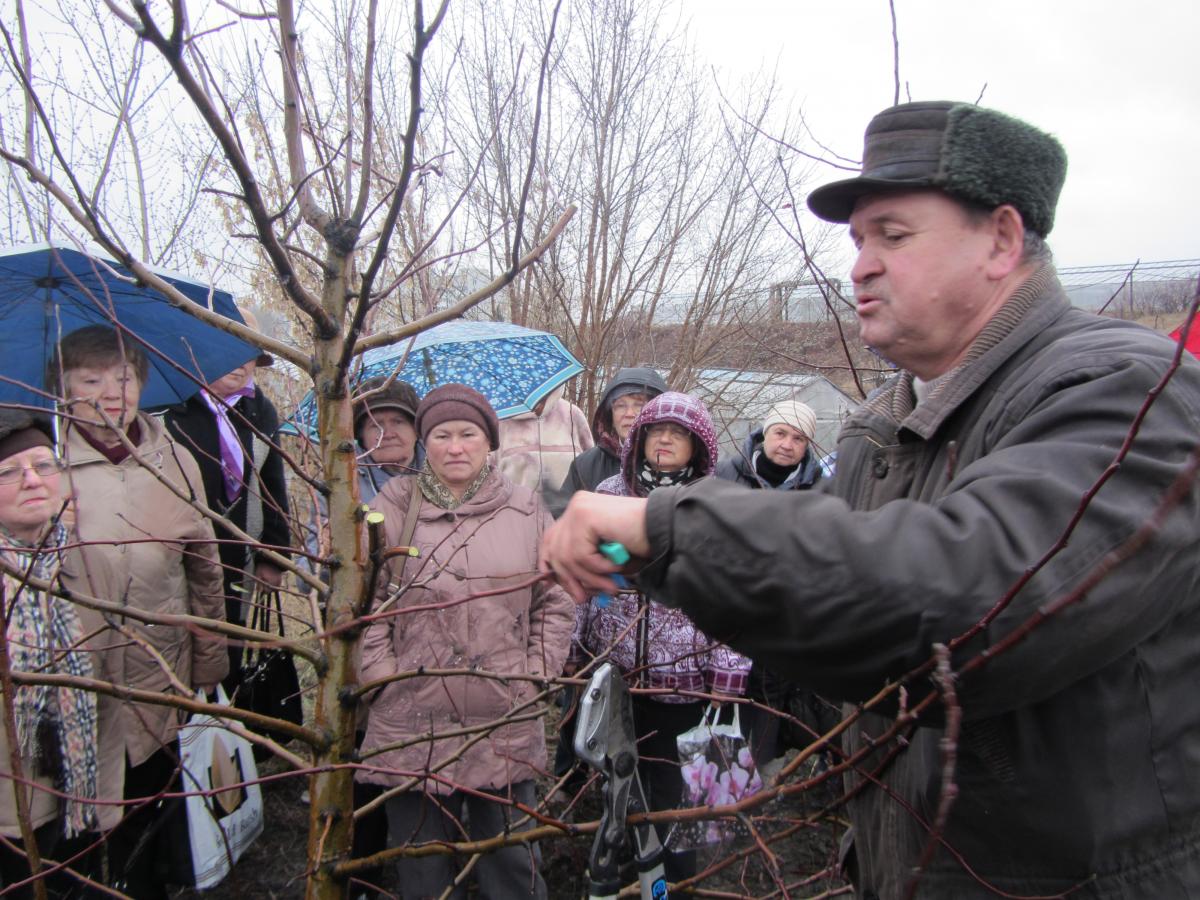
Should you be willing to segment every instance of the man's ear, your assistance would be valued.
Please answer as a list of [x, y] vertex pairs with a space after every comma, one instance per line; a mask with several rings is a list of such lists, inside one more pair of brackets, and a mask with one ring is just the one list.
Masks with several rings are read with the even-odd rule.
[[992, 211], [990, 222], [993, 240], [993, 246], [986, 269], [989, 276], [996, 279], [1005, 278], [1021, 265], [1024, 248], [1025, 227], [1020, 213], [1013, 205], [1005, 204]]

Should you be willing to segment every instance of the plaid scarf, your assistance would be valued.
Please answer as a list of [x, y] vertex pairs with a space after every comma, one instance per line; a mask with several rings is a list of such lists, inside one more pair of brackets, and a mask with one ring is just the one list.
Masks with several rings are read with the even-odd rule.
[[[68, 687], [21, 685], [15, 688], [14, 711], [19, 745], [23, 756], [35, 760], [44, 775], [54, 774], [57, 787], [67, 796], [64, 826], [66, 837], [97, 828], [97, 811], [90, 801], [97, 797], [97, 699], [94, 693]], [[9, 652], [13, 670], [34, 673], [58, 673], [90, 679], [95, 674], [90, 653], [78, 646], [84, 632], [74, 608], [67, 600], [32, 588], [5, 573], [3, 583]], [[59, 548], [66, 542], [66, 531], [57, 523], [41, 549], [24, 546], [0, 528], [14, 566], [40, 579], [54, 581], [61, 563]]]
[[467, 488], [460, 499], [456, 499], [453, 494], [435, 475], [427, 462], [417, 478], [418, 485], [426, 499], [438, 507], [447, 510], [454, 510], [471, 499], [478, 491], [491, 471], [491, 467], [486, 461], [479, 473]]

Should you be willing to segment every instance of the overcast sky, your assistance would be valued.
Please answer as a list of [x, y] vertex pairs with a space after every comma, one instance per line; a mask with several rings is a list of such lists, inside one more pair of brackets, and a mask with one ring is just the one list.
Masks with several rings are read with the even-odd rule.
[[[1000, 4], [937, 0], [895, 0], [899, 27], [902, 103], [906, 81], [913, 100], [944, 99], [974, 101], [987, 84], [982, 103], [1025, 119], [1057, 135], [1067, 150], [1070, 165], [1050, 243], [1060, 267], [1200, 257], [1200, 4], [1194, 0], [1152, 0], [1118, 3], [1107, 0], [1013, 0]], [[681, 0], [699, 52], [732, 79], [758, 69], [778, 67], [781, 85], [793, 92], [812, 131], [831, 148], [855, 159], [861, 158], [863, 128], [874, 113], [891, 104], [894, 90], [891, 24], [886, 0]], [[833, 170], [818, 174], [814, 184], [837, 179]]]

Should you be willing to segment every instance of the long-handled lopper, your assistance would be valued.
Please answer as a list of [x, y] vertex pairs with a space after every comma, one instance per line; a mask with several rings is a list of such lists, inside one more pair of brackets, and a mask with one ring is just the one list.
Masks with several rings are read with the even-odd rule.
[[574, 741], [575, 754], [604, 776], [603, 811], [589, 858], [589, 900], [608, 900], [616, 897], [620, 889], [619, 856], [631, 832], [634, 840], [634, 854], [643, 900], [666, 900], [668, 893], [662, 857], [663, 851], [655, 826], [647, 821], [632, 827], [627, 824], [628, 813], [647, 811], [647, 803], [637, 770], [638, 756], [630, 695], [619, 671], [610, 663], [604, 663], [592, 676], [581, 699]]

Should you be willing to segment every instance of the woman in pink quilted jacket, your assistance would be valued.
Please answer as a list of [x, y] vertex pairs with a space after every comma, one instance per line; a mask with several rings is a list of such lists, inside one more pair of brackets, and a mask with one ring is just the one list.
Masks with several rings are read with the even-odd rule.
[[[570, 642], [574, 606], [565, 591], [542, 580], [533, 584], [541, 535], [552, 519], [532, 490], [514, 484], [488, 464], [488, 452], [497, 447], [498, 419], [485, 397], [465, 385], [445, 385], [429, 392], [417, 409], [416, 426], [426, 450], [426, 465], [417, 477], [390, 479], [371, 504], [385, 515], [386, 546], [415, 546], [419, 557], [396, 556], [381, 570], [374, 612], [397, 611], [374, 621], [363, 634], [361, 683], [385, 681], [371, 696], [360, 781], [405, 789], [386, 801], [390, 844], [400, 845], [485, 839], [510, 830], [525, 817], [512, 803], [535, 806], [534, 775], [548, 768], [543, 724], [536, 702], [538, 679], [560, 675]], [[475, 871], [481, 897], [498, 899], [546, 897], [535, 848], [519, 844], [482, 856]], [[454, 882], [461, 862], [448, 855], [403, 858], [398, 865], [402, 898], [437, 897]], [[479, 672], [388, 679], [423, 669]], [[450, 896], [466, 896], [462, 884]]]
[[[594, 598], [577, 613], [573, 663], [604, 654], [636, 683], [665, 692], [633, 697], [635, 726], [639, 741], [639, 771], [652, 810], [672, 809], [680, 805], [683, 786], [676, 744], [676, 736], [698, 724], [707, 703], [696, 694], [739, 696], [744, 693], [752, 661], [702, 633], [683, 612], [648, 600], [646, 615], [645, 659], [639, 659], [636, 618], [639, 614], [639, 594], [622, 593], [611, 599]], [[659, 486], [683, 484], [714, 474], [717, 460], [717, 440], [712, 420], [703, 403], [690, 395], [668, 391], [650, 400], [636, 419], [622, 447], [621, 471], [598, 485], [597, 493], [644, 497]], [[672, 882], [696, 874], [695, 851], [666, 854], [666, 874]]]

